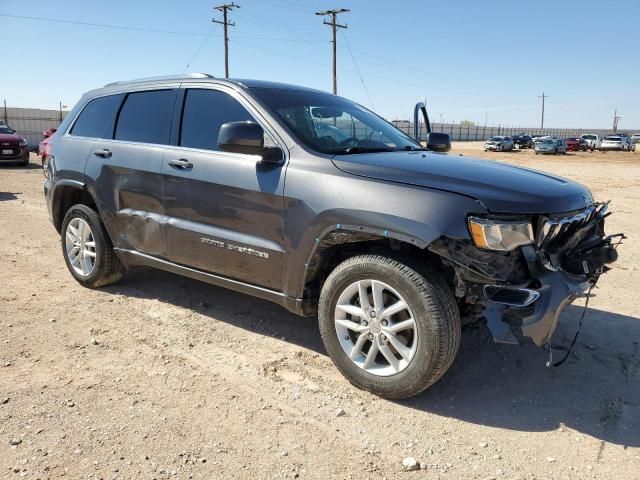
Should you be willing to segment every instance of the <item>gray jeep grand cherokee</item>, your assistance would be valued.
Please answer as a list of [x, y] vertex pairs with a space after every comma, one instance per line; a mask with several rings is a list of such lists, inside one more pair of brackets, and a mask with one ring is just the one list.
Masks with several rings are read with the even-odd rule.
[[114, 83], [85, 94], [62, 124], [53, 142], [44, 191], [53, 225], [61, 235], [62, 251], [71, 274], [82, 284], [93, 289], [118, 281], [128, 266], [152, 266], [267, 299], [303, 316], [318, 315], [322, 340], [335, 365], [355, 385], [387, 398], [404, 398], [420, 392], [438, 380], [453, 362], [459, 345], [461, 324], [485, 318], [496, 341], [515, 342], [512, 327], [541, 346], [548, 345], [563, 307], [587, 290], [617, 257], [612, 239], [603, 234], [607, 205], [594, 202], [590, 192], [580, 184], [547, 174], [504, 164], [432, 152], [372, 112], [348, 100], [316, 90], [254, 80], [219, 80], [203, 73]]

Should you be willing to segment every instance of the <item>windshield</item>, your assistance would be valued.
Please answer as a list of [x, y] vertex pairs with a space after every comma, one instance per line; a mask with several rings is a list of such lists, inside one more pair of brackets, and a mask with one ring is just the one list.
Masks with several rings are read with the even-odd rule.
[[619, 137], [612, 136], [608, 136], [603, 140], [615, 142], [620, 142], [621, 140], [621, 138]]
[[262, 88], [256, 88], [251, 91], [288, 127], [296, 138], [315, 151], [328, 154], [357, 154], [355, 153], [424, 149], [421, 145], [381, 118], [357, 104], [343, 98], [320, 92]]
[[498, 136], [494, 136], [490, 138], [490, 141], [503, 141], [504, 137]]
[[597, 137], [594, 135], [583, 135], [582, 137], [583, 139], [592, 140], [596, 140]]
[[541, 142], [541, 143], [545, 145], [548, 145], [555, 144], [555, 140], [550, 139], [546, 139]]
[[13, 130], [8, 127], [4, 125], [0, 125], [0, 134], [12, 134], [14, 133]]

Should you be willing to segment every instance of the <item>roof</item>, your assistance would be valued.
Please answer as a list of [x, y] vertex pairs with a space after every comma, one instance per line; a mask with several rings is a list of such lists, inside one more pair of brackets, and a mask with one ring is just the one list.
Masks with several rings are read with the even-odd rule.
[[311, 92], [326, 93], [318, 90], [300, 86], [277, 82], [251, 79], [219, 79], [210, 74], [204, 73], [190, 73], [188, 74], [183, 74], [160, 76], [113, 82], [106, 85], [103, 87], [112, 87], [123, 86], [146, 83], [160, 83], [165, 81], [169, 82], [184, 81], [200, 81], [213, 80], [217, 83], [232, 83], [241, 87], [250, 89], [257, 88], [291, 90], [307, 91]]
[[215, 78], [214, 76], [209, 74], [203, 73], [190, 73], [188, 74], [183, 74], [160, 76], [142, 78], [129, 80], [112, 82], [105, 85], [104, 87], [141, 83], [169, 81], [183, 80], [196, 79], [211, 79]]
[[228, 81], [249, 89], [256, 88], [274, 89], [293, 90], [305, 91], [321, 93], [327, 93], [327, 92], [320, 90], [302, 86], [271, 81], [250, 79], [228, 79]]

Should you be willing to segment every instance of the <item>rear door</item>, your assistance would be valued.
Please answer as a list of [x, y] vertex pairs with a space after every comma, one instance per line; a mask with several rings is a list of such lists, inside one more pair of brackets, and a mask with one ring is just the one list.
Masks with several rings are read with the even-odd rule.
[[127, 92], [117, 115], [112, 138], [95, 141], [86, 169], [87, 177], [92, 178], [96, 196], [102, 204], [102, 212], [112, 240], [117, 247], [155, 255], [164, 255], [163, 223], [164, 213], [162, 198], [162, 179], [161, 175], [163, 155], [170, 138], [172, 119], [178, 88], [161, 88]]
[[[176, 145], [166, 149], [163, 166], [164, 206], [168, 218], [166, 230], [167, 258], [176, 263], [273, 289], [280, 289], [282, 256], [283, 252], [284, 164], [261, 164], [257, 156], [219, 151], [217, 144], [218, 132], [223, 123], [237, 121], [257, 121], [269, 132], [269, 127], [256, 109], [234, 90], [220, 86], [205, 85], [185, 87], [181, 93], [180, 129], [174, 141]], [[266, 142], [274, 142], [275, 135], [272, 131]]]

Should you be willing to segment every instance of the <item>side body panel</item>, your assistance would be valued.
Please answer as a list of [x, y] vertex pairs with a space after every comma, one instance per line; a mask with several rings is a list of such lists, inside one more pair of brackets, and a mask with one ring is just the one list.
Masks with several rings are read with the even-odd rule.
[[466, 221], [467, 215], [486, 213], [486, 209], [478, 202], [466, 197], [442, 191], [366, 178], [342, 172], [328, 159], [299, 152], [291, 157], [287, 171], [285, 194], [286, 209], [284, 226], [286, 255], [283, 267], [283, 289], [288, 295], [298, 298], [302, 296], [307, 268], [319, 241], [327, 234], [337, 230], [362, 231], [407, 242], [422, 249], [441, 236], [457, 239], [469, 239]]
[[113, 156], [106, 158], [90, 155], [86, 167], [87, 184], [95, 199], [106, 227], [115, 246], [119, 248], [135, 250], [154, 255], [160, 255], [164, 253], [162, 226], [164, 215], [162, 200], [162, 178], [161, 174], [164, 146], [131, 143], [109, 140], [96, 140], [94, 146], [96, 151], [108, 149]]
[[[257, 162], [258, 158], [254, 156], [171, 147], [166, 150], [163, 170], [164, 186], [164, 205], [167, 218], [166, 222], [167, 246], [166, 258], [173, 262], [226, 276], [269, 288], [280, 289], [283, 231], [283, 199], [284, 177], [282, 165], [264, 165]], [[167, 164], [171, 159], [185, 159], [194, 165], [192, 169], [179, 169]]]
[[[163, 165], [164, 205], [166, 216], [166, 260], [270, 289], [280, 290], [283, 250], [284, 188], [286, 156], [280, 164], [261, 163], [259, 156], [176, 146], [179, 142], [175, 134], [172, 147], [167, 148]], [[212, 90], [239, 104], [275, 138], [279, 137], [254, 105], [239, 93], [225, 87], [195, 84], [183, 89]], [[187, 168], [175, 165], [175, 161], [186, 161], [191, 165]], [[176, 118], [173, 129], [178, 131], [180, 123]], [[277, 140], [285, 151], [284, 142]]]

